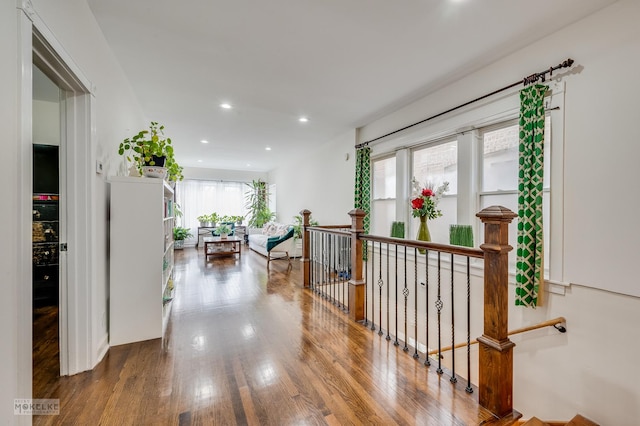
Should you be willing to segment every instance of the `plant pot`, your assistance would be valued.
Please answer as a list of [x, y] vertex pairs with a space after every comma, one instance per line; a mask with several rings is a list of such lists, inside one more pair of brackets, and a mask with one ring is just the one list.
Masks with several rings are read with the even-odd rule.
[[166, 175], [166, 170], [164, 167], [150, 166], [144, 166], [142, 167], [143, 171], [143, 175], [147, 177], [164, 179]]
[[226, 234], [220, 234], [220, 238], [223, 239], [227, 239], [228, 237], [228, 235]]
[[145, 166], [161, 167], [164, 168], [166, 157], [164, 156], [156, 156], [154, 154], [149, 162], [145, 162]]
[[174, 249], [182, 249], [184, 248], [184, 244], [185, 240], [175, 240], [174, 243]]

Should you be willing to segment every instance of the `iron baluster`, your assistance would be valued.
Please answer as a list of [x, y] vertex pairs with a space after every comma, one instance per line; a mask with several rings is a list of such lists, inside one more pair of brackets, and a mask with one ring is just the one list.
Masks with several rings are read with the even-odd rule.
[[466, 273], [467, 283], [467, 387], [464, 389], [469, 393], [473, 393], [473, 389], [471, 386], [471, 356], [470, 352], [471, 346], [470, 328], [471, 324], [470, 313], [470, 287], [471, 289], [470, 280], [470, 257], [467, 257]]
[[451, 256], [450, 268], [451, 274], [451, 337], [452, 341], [451, 345], [452, 349], [451, 351], [452, 363], [452, 375], [450, 379], [450, 383], [456, 383], [457, 381], [455, 370], [455, 333], [454, 310], [455, 305], [454, 300], [454, 256], [452, 253]]
[[375, 287], [372, 283], [376, 282], [375, 277], [375, 242], [372, 242], [371, 256], [372, 272], [371, 298], [371, 314], [372, 316], [371, 327], [370, 327], [372, 331], [375, 331]]
[[424, 365], [429, 366], [431, 365], [429, 354], [429, 308], [428, 310], [429, 302], [429, 252], [427, 248], [425, 251], [425, 329], [426, 333], [425, 340], [425, 358]]
[[436, 371], [439, 375], [443, 373], [441, 362], [442, 358], [441, 337], [441, 312], [443, 307], [443, 303], [441, 299], [441, 252], [438, 252], [437, 263], [437, 298], [436, 302], [437, 314], [437, 325], [438, 333], [437, 331], [438, 345], [438, 367]]
[[407, 306], [409, 291], [407, 287], [407, 248], [408, 247], [404, 246], [404, 286], [403, 290], [404, 302], [404, 344], [403, 351], [408, 351], [408, 347], [407, 342], [408, 338], [407, 321]]
[[389, 310], [390, 306], [389, 297], [389, 287], [390, 289], [389, 280], [390, 276], [389, 275], [389, 243], [387, 243], [386, 265], [387, 273], [387, 306], [386, 313], [387, 319], [386, 323], [387, 327], [387, 332], [386, 339], [388, 342], [391, 338], [389, 334], [390, 324], [390, 315]]
[[396, 243], [395, 248], [395, 266], [396, 264], [395, 271], [395, 338], [394, 345], [399, 347], [398, 336], [398, 270], [397, 266], [398, 262], [398, 246]]
[[414, 248], [414, 350], [413, 359], [419, 359], [418, 350], [418, 335], [417, 337], [418, 329], [417, 313], [418, 307], [418, 293], [417, 289], [418, 283], [417, 263], [418, 256], [418, 252], [416, 248]]
[[378, 282], [379, 290], [379, 330], [378, 335], [383, 335], [382, 326], [382, 289], [384, 282], [382, 279], [382, 242], [379, 242], [379, 278]]

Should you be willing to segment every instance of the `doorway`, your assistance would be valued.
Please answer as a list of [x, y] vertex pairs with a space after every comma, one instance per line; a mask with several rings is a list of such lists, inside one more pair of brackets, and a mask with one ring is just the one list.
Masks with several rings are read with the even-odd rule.
[[33, 396], [40, 396], [39, 390], [50, 380], [60, 376], [60, 292], [63, 287], [60, 281], [64, 267], [60, 253], [61, 242], [66, 241], [64, 233], [66, 212], [64, 193], [61, 177], [65, 175], [61, 153], [64, 139], [63, 98], [61, 88], [34, 65], [32, 72], [33, 77], [32, 130], [33, 147], [32, 246], [32, 308]]

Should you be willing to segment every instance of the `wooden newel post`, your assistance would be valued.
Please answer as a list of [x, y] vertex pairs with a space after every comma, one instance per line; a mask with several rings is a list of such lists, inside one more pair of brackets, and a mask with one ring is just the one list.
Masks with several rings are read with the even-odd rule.
[[302, 258], [301, 260], [303, 268], [303, 284], [306, 289], [310, 286], [310, 246], [308, 226], [309, 226], [311, 213], [309, 210], [305, 209], [300, 212], [301, 216], [303, 217], [302, 230]]
[[349, 282], [349, 318], [355, 321], [360, 321], [364, 320], [365, 303], [365, 293], [366, 283], [363, 277], [363, 246], [362, 241], [358, 238], [360, 234], [364, 232], [364, 219], [366, 212], [360, 209], [354, 209], [349, 212], [352, 220], [351, 227], [351, 276]]
[[483, 335], [477, 339], [480, 343], [479, 360], [479, 403], [500, 418], [512, 413], [513, 377], [513, 356], [512, 351], [515, 344], [508, 339], [508, 253], [513, 249], [508, 243], [508, 227], [517, 214], [504, 207], [498, 206], [491, 206], [476, 214], [484, 224], [485, 230], [485, 242], [480, 247], [484, 252], [484, 328]]

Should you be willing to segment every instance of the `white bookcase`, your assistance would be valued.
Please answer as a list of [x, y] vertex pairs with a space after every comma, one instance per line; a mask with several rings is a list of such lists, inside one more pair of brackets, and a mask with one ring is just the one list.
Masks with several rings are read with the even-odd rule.
[[111, 187], [110, 214], [110, 255], [109, 340], [111, 346], [163, 337], [166, 327], [173, 295], [173, 271], [174, 261], [173, 238], [174, 218], [173, 189], [162, 179], [131, 177], [113, 177], [109, 179]]

